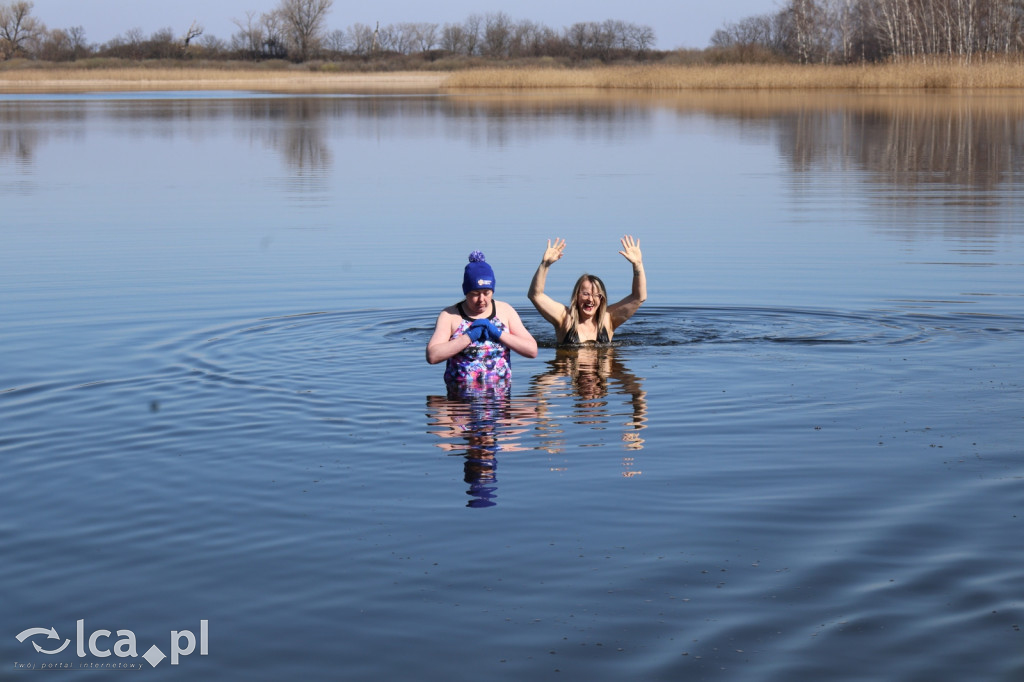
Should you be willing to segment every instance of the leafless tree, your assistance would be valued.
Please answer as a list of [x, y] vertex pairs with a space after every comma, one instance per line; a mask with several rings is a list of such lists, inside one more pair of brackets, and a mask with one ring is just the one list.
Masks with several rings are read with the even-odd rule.
[[85, 28], [79, 25], [67, 29], [68, 37], [71, 43], [71, 47], [73, 54], [73, 59], [77, 59], [85, 54], [89, 47], [86, 37]]
[[0, 5], [0, 53], [12, 56], [28, 51], [29, 42], [38, 40], [46, 33], [46, 28], [43, 23], [31, 15], [34, 4], [26, 0], [18, 0], [7, 5]]
[[594, 23], [594, 35], [596, 52], [598, 57], [606, 60], [610, 58], [612, 50], [620, 41], [617, 32], [620, 26], [624, 26], [624, 22], [616, 22], [612, 20], [608, 20], [599, 24]]
[[509, 47], [511, 56], [524, 57], [537, 57], [545, 55], [549, 46], [553, 41], [554, 33], [545, 26], [529, 20], [523, 20], [513, 24]]
[[180, 57], [182, 53], [181, 44], [175, 37], [174, 29], [166, 27], [154, 32], [149, 39], [142, 41], [141, 58], [146, 58], [167, 59], [176, 57]]
[[989, 49], [994, 52], [1008, 53], [1012, 51], [1021, 49], [1024, 38], [1024, 3], [1020, 0], [1004, 0], [990, 5], [990, 13], [988, 17], [989, 34], [991, 41]]
[[71, 38], [67, 30], [61, 29], [54, 29], [47, 32], [43, 38], [37, 51], [37, 56], [42, 59], [48, 61], [69, 61], [74, 59], [74, 52]]
[[411, 23], [400, 23], [387, 26], [390, 38], [390, 49], [400, 54], [409, 54], [414, 51], [416, 42], [416, 25]]
[[324, 48], [336, 54], [341, 54], [349, 50], [348, 35], [344, 30], [337, 29], [325, 35]]
[[388, 50], [402, 54], [410, 54], [418, 52], [428, 52], [438, 46], [438, 24], [422, 22], [405, 22], [386, 26], [384, 32]]
[[921, 56], [942, 55], [969, 61], [979, 52], [992, 54], [1021, 48], [1023, 4], [1019, 0], [857, 0], [856, 9], [867, 5], [874, 20], [878, 40], [887, 54], [896, 59]]
[[[856, 60], [890, 58], [894, 60], [942, 57], [971, 61], [977, 54], [1004, 54], [1024, 49], [1024, 0], [790, 0], [774, 17], [773, 39], [768, 38], [747, 20], [725, 26], [713, 35], [712, 45], [734, 48], [752, 41], [802, 62], [821, 61], [849, 62]], [[771, 43], [782, 36], [780, 47]]]
[[712, 46], [719, 48], [728, 48], [734, 50], [737, 57], [743, 61], [751, 60], [759, 51], [771, 51], [781, 49], [781, 38], [775, 34], [776, 16], [766, 14], [747, 17], [737, 22], [728, 24], [714, 33], [711, 39]]
[[256, 13], [252, 11], [247, 11], [244, 19], [233, 19], [233, 23], [240, 29], [230, 38], [233, 49], [244, 53], [255, 59], [261, 54], [264, 41], [263, 28]]
[[782, 14], [786, 21], [786, 40], [789, 51], [802, 63], [824, 61], [827, 54], [827, 38], [825, 13], [818, 0], [791, 0], [783, 10]]
[[261, 34], [263, 39], [261, 50], [261, 54], [266, 57], [279, 59], [288, 56], [288, 48], [286, 28], [284, 20], [280, 12], [274, 11], [260, 15]]
[[204, 31], [203, 27], [194, 20], [182, 38], [182, 43], [186, 51], [191, 42], [202, 35]]
[[197, 42], [203, 53], [212, 56], [224, 55], [229, 49], [228, 44], [222, 39], [210, 34], [204, 34]]
[[512, 19], [506, 14], [501, 11], [487, 14], [484, 21], [483, 34], [483, 52], [490, 57], [504, 57], [508, 55], [512, 26]]
[[122, 37], [115, 36], [113, 42], [119, 42], [123, 47], [126, 55], [134, 59], [141, 59], [143, 51], [143, 44], [145, 40], [145, 36], [141, 27], [134, 27], [127, 30]]
[[466, 49], [465, 54], [470, 55], [476, 54], [480, 49], [484, 20], [482, 16], [478, 14], [470, 14], [463, 23]]
[[455, 24], [447, 23], [441, 28], [440, 43], [441, 49], [454, 54], [465, 54], [467, 51], [467, 39], [464, 27], [460, 24]]
[[305, 61], [314, 56], [321, 46], [324, 36], [324, 26], [327, 15], [333, 4], [333, 0], [281, 0], [276, 12], [280, 16], [289, 49], [289, 55], [297, 61]]
[[565, 31], [565, 37], [566, 41], [577, 57], [581, 58], [586, 57], [592, 43], [592, 22], [577, 22], [568, 27]]
[[348, 27], [346, 31], [346, 43], [347, 47], [353, 54], [360, 55], [366, 55], [370, 54], [374, 46], [374, 28], [360, 23], [356, 23]]
[[827, 29], [831, 33], [830, 40], [832, 49], [835, 54], [836, 60], [842, 63], [850, 63], [856, 27], [855, 23], [854, 0], [825, 0], [823, 7]]
[[426, 52], [434, 49], [438, 46], [439, 38], [439, 27], [437, 23], [421, 22], [415, 25], [415, 43], [420, 52]]
[[380, 51], [387, 52], [400, 52], [402, 45], [402, 38], [399, 28], [394, 25], [390, 24], [380, 27], [378, 23], [374, 30], [371, 51], [374, 52]]

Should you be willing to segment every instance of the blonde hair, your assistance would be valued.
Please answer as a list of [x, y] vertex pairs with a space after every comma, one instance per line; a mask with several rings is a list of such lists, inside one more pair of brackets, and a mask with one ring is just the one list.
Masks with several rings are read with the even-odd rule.
[[607, 308], [607, 293], [604, 285], [601, 279], [596, 276], [585, 273], [577, 280], [572, 292], [572, 296], [569, 308], [569, 325], [568, 329], [574, 329], [578, 327], [579, 319], [579, 314], [577, 305], [579, 293], [583, 283], [589, 281], [596, 290], [600, 294], [601, 298], [596, 315], [598, 330], [604, 321]]

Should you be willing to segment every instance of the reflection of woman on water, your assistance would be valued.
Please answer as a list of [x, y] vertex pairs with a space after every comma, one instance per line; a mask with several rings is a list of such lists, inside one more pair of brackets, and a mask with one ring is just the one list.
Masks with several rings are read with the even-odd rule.
[[528, 431], [535, 421], [535, 411], [530, 403], [515, 400], [503, 392], [470, 396], [427, 396], [427, 415], [431, 419], [429, 432], [443, 439], [436, 445], [450, 454], [464, 456], [464, 480], [468, 487], [466, 494], [471, 498], [466, 505], [470, 507], [490, 507], [496, 504], [498, 454], [528, 449], [518, 442], [518, 435]]
[[[532, 385], [538, 404], [537, 410], [539, 417], [538, 431], [558, 437], [565, 431], [558, 422], [562, 419], [570, 419], [578, 424], [593, 424], [596, 428], [605, 429], [611, 420], [625, 417], [621, 439], [628, 450], [643, 449], [644, 440], [639, 433], [646, 427], [647, 413], [646, 393], [642, 386], [642, 379], [633, 374], [615, 355], [616, 348], [590, 345], [573, 348], [558, 348], [548, 371], [533, 378]], [[610, 395], [629, 395], [629, 413], [617, 411], [608, 400]], [[571, 414], [558, 415], [555, 405], [562, 396], [574, 398]], [[553, 451], [559, 449], [558, 444], [549, 441], [545, 448]]]
[[593, 275], [585, 274], [579, 278], [573, 290], [570, 305], [564, 306], [544, 293], [548, 268], [562, 257], [566, 243], [564, 239], [555, 239], [553, 245], [550, 240], [529, 288], [528, 297], [543, 317], [554, 326], [558, 345], [576, 345], [589, 342], [606, 343], [611, 341], [616, 329], [633, 315], [646, 299], [646, 281], [639, 241], [626, 234], [621, 240], [623, 250], [619, 251], [633, 266], [632, 290], [629, 295], [614, 304], [607, 304], [607, 293], [601, 279]]
[[523, 324], [518, 314], [510, 304], [493, 299], [495, 276], [483, 253], [474, 250], [464, 271], [463, 286], [464, 300], [446, 308], [439, 314], [434, 331], [426, 347], [426, 360], [431, 364], [447, 361], [444, 379], [449, 388], [508, 387], [511, 376], [510, 350], [530, 358], [537, 357], [537, 343]]

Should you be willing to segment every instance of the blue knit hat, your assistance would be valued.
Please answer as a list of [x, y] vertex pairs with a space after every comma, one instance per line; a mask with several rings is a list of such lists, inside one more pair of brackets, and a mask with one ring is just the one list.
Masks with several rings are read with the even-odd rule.
[[494, 273], [489, 264], [485, 262], [485, 257], [483, 253], [479, 251], [473, 251], [469, 256], [469, 262], [465, 268], [463, 283], [463, 293], [467, 295], [470, 291], [478, 289], [489, 289], [493, 291], [495, 287], [495, 278]]

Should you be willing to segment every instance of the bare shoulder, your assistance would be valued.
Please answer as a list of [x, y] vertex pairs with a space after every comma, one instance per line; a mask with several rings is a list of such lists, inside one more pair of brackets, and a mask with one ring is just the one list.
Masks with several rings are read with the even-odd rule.
[[438, 326], [443, 326], [448, 327], [453, 330], [458, 326], [462, 319], [456, 304], [454, 304], [443, 309], [439, 314], [437, 320]]
[[515, 309], [509, 304], [503, 301], [494, 300], [496, 316], [500, 319], [507, 320], [515, 319], [519, 317]]
[[441, 316], [452, 316], [461, 317], [458, 307], [458, 302], [445, 308], [441, 312]]

